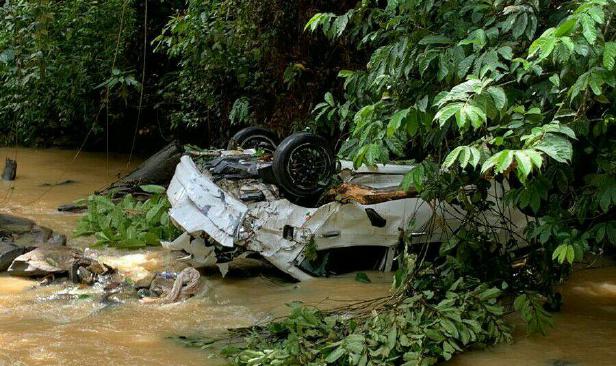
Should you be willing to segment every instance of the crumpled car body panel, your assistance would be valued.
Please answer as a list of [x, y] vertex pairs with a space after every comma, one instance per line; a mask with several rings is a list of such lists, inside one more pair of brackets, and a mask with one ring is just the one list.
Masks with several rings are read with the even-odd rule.
[[[171, 205], [170, 218], [190, 235], [197, 237], [203, 232], [223, 246], [228, 248], [241, 247], [246, 250], [258, 253], [278, 268], [299, 280], [313, 278], [297, 266], [303, 259], [303, 252], [307, 245], [314, 244], [317, 250], [362, 246], [375, 246], [389, 248], [383, 268], [390, 271], [393, 252], [400, 242], [401, 235], [405, 233], [413, 237], [420, 237], [422, 242], [438, 242], [443, 240], [443, 233], [438, 227], [454, 229], [460, 225], [458, 216], [450, 214], [456, 210], [447, 204], [430, 204], [418, 197], [413, 197], [366, 205], [353, 202], [344, 203], [333, 201], [316, 208], [307, 208], [292, 203], [285, 199], [272, 199], [260, 202], [244, 203], [214, 183], [214, 177], [207, 171], [201, 171], [189, 156], [183, 156], [167, 192]], [[410, 166], [385, 165], [353, 171], [349, 164], [342, 162], [342, 171], [351, 171], [349, 181], [375, 188], [397, 187]], [[198, 257], [203, 255], [202, 251], [188, 249], [202, 244], [189, 241], [184, 237], [180, 237], [175, 245], [164, 245], [170, 248], [182, 248]], [[424, 232], [409, 232], [409, 222], [413, 222], [413, 228], [423, 228], [432, 220], [440, 221], [438, 225], [434, 225], [429, 235]], [[494, 200], [503, 194], [504, 188], [495, 187], [494, 194], [487, 199]], [[519, 215], [507, 213], [519, 222], [524, 219]], [[495, 216], [486, 218], [487, 224], [499, 219]]]
[[207, 172], [201, 172], [189, 156], [183, 156], [177, 167], [176, 172], [168, 188], [167, 194], [172, 207], [170, 211], [170, 217], [186, 231], [192, 234], [201, 231], [206, 233], [223, 246], [234, 247], [234, 238], [245, 214], [249, 208], [243, 203], [224, 191], [214, 183]]

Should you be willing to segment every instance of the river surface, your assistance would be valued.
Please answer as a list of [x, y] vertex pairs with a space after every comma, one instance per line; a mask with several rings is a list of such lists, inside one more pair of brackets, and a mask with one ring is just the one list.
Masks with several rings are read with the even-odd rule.
[[[389, 293], [391, 274], [369, 273], [372, 284], [358, 283], [352, 275], [295, 284], [266, 273], [255, 276], [242, 275], [243, 271], [234, 271], [224, 280], [215, 272], [204, 277], [205, 289], [190, 301], [168, 305], [141, 305], [132, 299], [121, 305], [107, 307], [85, 296], [62, 296], [78, 294], [88, 289], [73, 288], [69, 290], [62, 284], [40, 287], [33, 281], [0, 274], [0, 365], [226, 365], [224, 361], [201, 350], [186, 348], [168, 339], [173, 335], [212, 334], [228, 328], [248, 326], [286, 313], [286, 302], [299, 301], [323, 307], [339, 307], [350, 301], [381, 296]], [[566, 302], [561, 313], [556, 315], [556, 326], [548, 336], [528, 336], [522, 327], [516, 327], [514, 343], [466, 353], [456, 358], [447, 365], [616, 365], [616, 268], [608, 267], [578, 271], [562, 290]], [[13, 183], [0, 182], [0, 211], [33, 219], [41, 224], [68, 235], [70, 245], [86, 249], [92, 239], [69, 237], [79, 215], [56, 212], [56, 207], [83, 197], [113, 181], [117, 176], [130, 170], [125, 156], [82, 152], [75, 160], [73, 151], [20, 149], [0, 149], [0, 157], [18, 158], [18, 179]], [[173, 257], [163, 250], [123, 252], [108, 249], [100, 251], [99, 255], [112, 258], [122, 271], [160, 271], [173, 268]], [[47, 185], [68, 180], [74, 183], [56, 186]]]

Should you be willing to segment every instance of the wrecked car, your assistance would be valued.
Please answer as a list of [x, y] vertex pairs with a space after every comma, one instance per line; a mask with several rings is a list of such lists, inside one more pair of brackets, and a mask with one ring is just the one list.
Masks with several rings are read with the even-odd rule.
[[[227, 150], [208, 150], [192, 151], [182, 157], [167, 191], [171, 205], [170, 218], [186, 232], [173, 242], [162, 244], [169, 249], [186, 251], [193, 265], [221, 265], [236, 257], [258, 254], [282, 271], [299, 280], [326, 275], [334, 268], [336, 272], [366, 269], [391, 270], [402, 237], [413, 237], [425, 243], [438, 243], [443, 241], [441, 226], [453, 231], [461, 223], [448, 204], [423, 201], [413, 190], [404, 191], [399, 188], [403, 178], [414, 166], [389, 164], [356, 168], [351, 161], [337, 161], [326, 140], [319, 136], [304, 132], [291, 135], [278, 144], [273, 134], [258, 128], [252, 128], [233, 137]], [[492, 200], [503, 194], [503, 185], [495, 185]], [[509, 212], [513, 222], [521, 222], [521, 213]], [[431, 222], [438, 222], [434, 229], [426, 230]]]

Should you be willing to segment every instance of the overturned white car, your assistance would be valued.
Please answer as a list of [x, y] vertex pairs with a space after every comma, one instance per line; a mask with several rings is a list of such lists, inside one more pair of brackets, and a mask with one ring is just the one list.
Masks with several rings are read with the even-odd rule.
[[[364, 267], [390, 271], [402, 237], [416, 237], [423, 242], [441, 242], [443, 233], [438, 229], [427, 232], [423, 229], [436, 220], [451, 230], [459, 225], [459, 218], [450, 214], [445, 204], [425, 202], [413, 192], [401, 191], [399, 187], [403, 177], [413, 167], [408, 165], [383, 165], [353, 169], [352, 162], [342, 161], [336, 164], [333, 154], [323, 139], [308, 133], [293, 134], [278, 145], [273, 137], [260, 129], [251, 129], [252, 133], [233, 140], [233, 150], [213, 150], [196, 152], [182, 157], [168, 189], [168, 196], [172, 206], [170, 216], [186, 233], [171, 243], [163, 243], [167, 248], [187, 251], [193, 264], [211, 265], [228, 261], [240, 255], [258, 254], [275, 266], [298, 280], [304, 280], [329, 273], [327, 266], [334, 263], [337, 271], [365, 269], [356, 267], [359, 262]], [[500, 184], [494, 191], [494, 198], [503, 194]], [[512, 211], [511, 216], [519, 216], [516, 221], [521, 222], [522, 214]]]

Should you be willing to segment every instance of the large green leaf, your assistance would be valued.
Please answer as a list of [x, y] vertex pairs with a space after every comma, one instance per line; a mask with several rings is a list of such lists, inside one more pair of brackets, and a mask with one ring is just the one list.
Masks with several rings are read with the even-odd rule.
[[577, 19], [575, 18], [568, 18], [557, 27], [555, 32], [555, 36], [558, 37], [569, 36], [574, 29], [577, 24]]
[[466, 104], [462, 111], [467, 117], [469, 121], [470, 119], [471, 124], [474, 128], [478, 128], [485, 124], [487, 120], [487, 116], [485, 111], [479, 107], [475, 105], [470, 104]]
[[596, 41], [597, 37], [597, 30], [595, 26], [595, 24], [591, 17], [584, 15], [580, 17], [580, 23], [582, 27], [582, 33], [588, 43], [592, 45]]
[[448, 120], [462, 109], [465, 105], [465, 103], [460, 102], [458, 103], [454, 103], [446, 105], [437, 112], [434, 118], [439, 121], [440, 125], [443, 126]]
[[515, 154], [515, 158], [517, 165], [517, 169], [520, 174], [519, 175], [525, 178], [531, 173], [532, 169], [532, 163], [530, 158], [523, 149], [522, 151], [516, 151]]
[[408, 107], [407, 109], [403, 109], [398, 111], [392, 115], [388, 124], [387, 129], [387, 136], [392, 138], [395, 134], [400, 128], [402, 124], [402, 121], [406, 118], [409, 113], [410, 109]]
[[573, 152], [573, 149], [570, 141], [566, 138], [562, 136], [551, 133], [546, 133], [543, 138], [538, 144], [534, 146], [535, 149], [541, 151], [556, 161], [561, 163], [565, 163], [571, 160]]
[[507, 104], [507, 98], [503, 88], [494, 86], [487, 88], [487, 92], [489, 93], [493, 100], [497, 109], [503, 109]]
[[493, 168], [494, 168], [495, 173], [501, 173], [508, 169], [512, 163], [514, 158], [514, 152], [510, 150], [503, 150], [493, 155], [485, 161], [481, 169], [482, 173], [484, 173]]
[[604, 47], [603, 60], [603, 65], [606, 69], [611, 70], [613, 70], [616, 64], [616, 42], [606, 42]]
[[141, 185], [140, 188], [143, 191], [148, 193], [157, 194], [162, 194], [166, 192], [166, 188], [162, 186], [156, 185]]
[[450, 152], [444, 160], [442, 165], [443, 169], [447, 169], [451, 167], [457, 160], [459, 155], [463, 151], [464, 147], [460, 146], [459, 146]]

